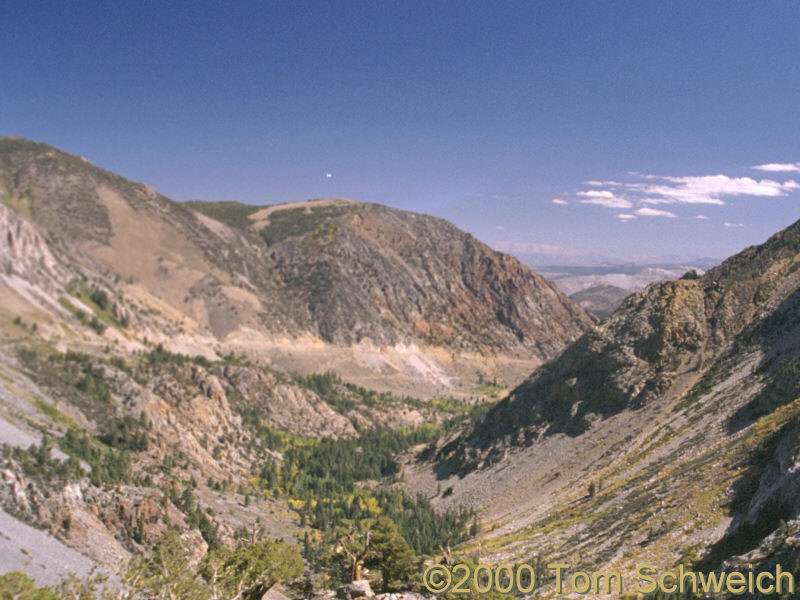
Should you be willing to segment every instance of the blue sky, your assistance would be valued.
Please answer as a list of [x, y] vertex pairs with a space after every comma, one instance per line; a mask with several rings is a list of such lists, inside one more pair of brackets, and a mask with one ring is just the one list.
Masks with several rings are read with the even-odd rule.
[[380, 2], [129, 2], [32, 2], [0, 4], [0, 132], [47, 142], [137, 181], [144, 181], [174, 199], [230, 199], [265, 204], [337, 195], [443, 216], [498, 248], [546, 262], [723, 257], [762, 240], [800, 217], [800, 2]]

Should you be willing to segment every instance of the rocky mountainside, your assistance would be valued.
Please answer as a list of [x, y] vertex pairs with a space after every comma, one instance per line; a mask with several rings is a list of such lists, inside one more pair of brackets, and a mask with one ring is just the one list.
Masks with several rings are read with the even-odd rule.
[[798, 255], [800, 251], [800, 222], [759, 245], [727, 260], [701, 277], [690, 271], [681, 279], [652, 285], [642, 292], [629, 297], [608, 321], [585, 335], [560, 356], [523, 383], [477, 427], [471, 438], [484, 444], [510, 424], [513, 428], [502, 435], [520, 435], [528, 439], [559, 432], [577, 435], [589, 429], [594, 419], [608, 417], [625, 409], [642, 408], [659, 399], [685, 375], [699, 376], [724, 359], [729, 352], [737, 353], [747, 346], [768, 351], [772, 345], [792, 342], [797, 324], [796, 304], [800, 279]]
[[[401, 531], [416, 552], [432, 552], [438, 544], [467, 537], [471, 516], [465, 511], [437, 514], [426, 499], [394, 490], [394, 455], [449, 431], [502, 394], [505, 383], [553, 355], [595, 323], [582, 309], [532, 271], [440, 219], [341, 199], [263, 207], [226, 203], [176, 203], [151, 190], [48, 146], [15, 138], [1, 138], [0, 153], [0, 503], [5, 547], [22, 554], [38, 580], [53, 583], [66, 573], [55, 566], [65, 553], [84, 569], [74, 550], [114, 572], [133, 557], [149, 557], [177, 530], [192, 574], [202, 560], [276, 538], [303, 543], [304, 557], [316, 577], [340, 571], [333, 551], [348, 520], [387, 517], [382, 526]], [[0, 571], [20, 563], [0, 559]], [[24, 531], [24, 539], [12, 540], [11, 531]]]
[[[530, 559], [537, 554], [593, 569], [612, 568], [628, 573], [644, 561], [669, 569], [683, 561], [706, 569], [745, 564], [774, 565], [777, 557], [797, 556], [800, 507], [798, 498], [800, 445], [796, 427], [800, 416], [800, 221], [758, 246], [749, 248], [701, 276], [692, 270], [678, 280], [658, 283], [628, 297], [616, 312], [534, 373], [471, 428], [432, 447], [405, 467], [409, 485], [437, 496], [440, 507], [466, 501], [480, 508], [489, 527], [477, 547], [493, 560]], [[787, 560], [797, 570], [797, 560]]]
[[[73, 272], [64, 282], [74, 284], [75, 272], [107, 290], [127, 314], [128, 329], [169, 345], [179, 339], [207, 350], [210, 345], [249, 346], [269, 353], [280, 363], [289, 351], [317, 355], [316, 368], [336, 362], [324, 348], [347, 348], [340, 356], [350, 356], [353, 369], [385, 375], [400, 361], [409, 373], [438, 386], [448, 386], [448, 377], [439, 371], [458, 370], [451, 359], [454, 352], [477, 361], [503, 359], [517, 371], [552, 357], [592, 324], [592, 318], [549, 283], [510, 256], [498, 253], [444, 220], [369, 204], [333, 199], [261, 208], [233, 203], [175, 203], [142, 184], [134, 183], [46, 145], [15, 138], [0, 139], [0, 188], [5, 204], [45, 241], [36, 252], [52, 253]], [[14, 269], [25, 281], [35, 277], [21, 262]], [[478, 370], [501, 372], [503, 368], [477, 364]], [[379, 349], [390, 350], [381, 359]]]
[[[453, 555], [480, 563], [562, 561], [576, 569], [621, 571], [629, 582], [637, 566], [647, 562], [666, 570], [683, 563], [703, 570], [782, 566], [800, 575], [800, 222], [701, 275], [694, 270], [631, 295], [600, 324], [533, 272], [439, 219], [341, 199], [260, 207], [231, 203], [178, 203], [45, 145], [7, 138], [0, 141], [0, 377], [0, 500], [4, 545], [38, 565], [54, 564], [68, 548], [113, 570], [133, 556], [153, 557], [175, 531], [197, 584], [197, 566], [277, 538], [301, 543], [309, 587], [346, 575], [336, 549], [355, 540], [352, 523], [377, 524], [397, 554], [431, 560], [452, 541]], [[529, 375], [504, 398], [503, 385], [523, 370]], [[366, 389], [400, 389], [398, 375], [411, 382], [414, 395]], [[56, 579], [62, 574], [38, 568], [37, 577]], [[12, 543], [12, 529], [30, 537]]]
[[[333, 375], [303, 378], [230, 357], [222, 362], [173, 354], [159, 347], [145, 354], [108, 357], [69, 350], [62, 353], [30, 336], [30, 324], [19, 322], [20, 340], [0, 347], [0, 437], [3, 449], [0, 466], [0, 507], [22, 521], [43, 528], [70, 547], [109, 567], [154, 544], [170, 524], [181, 528], [203, 546], [211, 539], [235, 547], [238, 529], [262, 525], [265, 533], [295, 540], [297, 527], [285, 504], [254, 485], [264, 464], [281, 461], [282, 452], [294, 439], [305, 445], [320, 439], [354, 438], [371, 430], [434, 426], [462, 412], [458, 403], [445, 406], [369, 392], [343, 383]], [[192, 482], [195, 500], [191, 506], [180, 500], [180, 482]], [[213, 527], [191, 511], [201, 506], [215, 516]], [[245, 494], [253, 496], [253, 505], [240, 506]], [[206, 522], [205, 542], [197, 530]]]

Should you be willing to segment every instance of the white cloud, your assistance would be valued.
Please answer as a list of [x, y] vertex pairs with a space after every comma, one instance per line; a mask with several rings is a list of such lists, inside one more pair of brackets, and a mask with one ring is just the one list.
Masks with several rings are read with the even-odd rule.
[[610, 191], [604, 191], [590, 190], [588, 191], [578, 192], [579, 197], [580, 196], [592, 198], [614, 198], [614, 193]]
[[795, 163], [770, 163], [754, 166], [751, 168], [758, 170], [770, 172], [800, 172], [800, 162]]
[[608, 208], [625, 209], [633, 208], [632, 202], [626, 199], [618, 197], [611, 191], [606, 191], [590, 190], [577, 193], [584, 198], [579, 202], [586, 204], [591, 204], [603, 206]]
[[[788, 196], [800, 190], [800, 183], [793, 179], [782, 182], [767, 178], [735, 177], [722, 174], [694, 176], [666, 176], [629, 172], [624, 182], [592, 180], [586, 181], [584, 185], [592, 187], [576, 192], [580, 203], [598, 205], [613, 209], [622, 209], [627, 212], [616, 215], [620, 220], [631, 220], [637, 216], [677, 218], [677, 213], [655, 207], [662, 205], [726, 205], [728, 198], [739, 197], [775, 198]], [[775, 171], [800, 171], [800, 163], [761, 165], [757, 168]], [[696, 219], [707, 219], [706, 215], [696, 215]], [[730, 224], [727, 226], [744, 226], [740, 224]]]
[[553, 199], [552, 199], [551, 203], [557, 205], [566, 205], [569, 203], [568, 202], [562, 199], [556, 198]]
[[725, 227], [736, 228], [744, 227], [744, 223], [742, 223], [723, 222]]
[[501, 231], [505, 230], [505, 227], [500, 225], [498, 225], [493, 229]]
[[701, 220], [707, 220], [710, 218], [702, 214], [698, 214], [695, 218]]
[[625, 188], [648, 196], [641, 201], [646, 204], [670, 204], [675, 203], [724, 205], [723, 196], [743, 196], [776, 197], [787, 195], [791, 191], [800, 189], [800, 185], [793, 180], [783, 183], [767, 179], [757, 180], [747, 177], [733, 177], [720, 174], [707, 176], [673, 177], [643, 176], [647, 179], [665, 181], [661, 184], [626, 184]]
[[614, 181], [588, 180], [590, 181], [585, 181], [586, 185], [597, 186], [620, 186], [624, 184]]
[[669, 211], [655, 209], [647, 207], [642, 207], [633, 212], [638, 216], [659, 217], [676, 218], [677, 215]]
[[[633, 206], [630, 197], [640, 205], [681, 204], [702, 204], [725, 205], [725, 197], [739, 196], [780, 197], [800, 189], [800, 184], [793, 180], [782, 182], [766, 179], [757, 180], [749, 177], [731, 177], [723, 174], [704, 176], [688, 176], [682, 177], [635, 174], [634, 176], [646, 181], [622, 183], [590, 181], [589, 184], [605, 184], [609, 189], [581, 191], [578, 195], [588, 199], [580, 201], [585, 203], [600, 204], [613, 208], [629, 208]], [[619, 196], [619, 192], [624, 192], [625, 198]]]

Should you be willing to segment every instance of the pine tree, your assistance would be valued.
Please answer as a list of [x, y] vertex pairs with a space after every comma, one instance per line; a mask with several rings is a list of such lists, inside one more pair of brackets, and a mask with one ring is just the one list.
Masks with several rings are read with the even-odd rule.
[[390, 519], [386, 517], [379, 517], [372, 528], [372, 541], [369, 553], [365, 561], [365, 565], [371, 568], [380, 568], [382, 575], [383, 587], [388, 591], [398, 591], [409, 588], [409, 584], [416, 574], [414, 562], [414, 554], [408, 543], [401, 535], [396, 524]]

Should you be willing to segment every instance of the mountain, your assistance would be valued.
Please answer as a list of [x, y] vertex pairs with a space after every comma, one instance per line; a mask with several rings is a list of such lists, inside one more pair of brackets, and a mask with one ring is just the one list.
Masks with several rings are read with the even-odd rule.
[[[50, 289], [33, 304], [46, 311], [70, 298], [79, 300], [78, 280], [107, 293], [115, 310], [126, 315], [127, 327], [119, 343], [129, 343], [131, 334], [193, 353], [244, 351], [280, 366], [307, 372], [332, 368], [358, 382], [423, 394], [454, 387], [469, 395], [476, 372], [502, 381], [517, 382], [525, 371], [551, 357], [593, 324], [592, 318], [549, 283], [511, 256], [501, 254], [444, 220], [372, 204], [340, 199], [327, 199], [265, 207], [228, 203], [175, 203], [144, 184], [132, 182], [44, 144], [13, 138], [0, 139], [0, 188], [8, 227], [16, 220], [41, 241], [33, 253], [49, 253], [49, 266], [60, 271], [60, 278], [50, 277]], [[17, 261], [15, 285], [27, 286], [38, 276]], [[17, 289], [14, 302], [27, 293]], [[62, 292], [51, 286], [58, 279]]]
[[407, 461], [403, 472], [409, 487], [429, 494], [441, 508], [465, 502], [479, 509], [484, 522], [493, 524], [473, 547], [482, 549], [484, 562], [533, 560], [535, 554], [592, 569], [617, 570], [630, 575], [644, 561], [668, 570], [682, 561], [708, 570], [753, 564], [769, 568], [780, 558], [799, 574], [800, 508], [800, 305], [800, 221], [758, 246], [746, 249], [701, 276], [692, 270], [679, 280], [659, 282], [626, 298], [616, 311], [532, 375], [474, 425], [431, 446], [414, 461]]
[[[684, 378], [699, 379], [715, 364], [744, 356], [743, 347], [766, 354], [772, 346], [794, 341], [795, 313], [799, 281], [800, 222], [759, 245], [729, 259], [702, 276], [690, 271], [680, 280], [662, 282], [628, 298], [607, 321], [578, 340], [554, 361], [539, 369], [487, 417], [485, 424], [513, 423], [515, 428], [530, 432], [545, 425], [548, 432], [580, 433], [589, 428], [592, 418], [605, 418], [624, 409], [645, 407]], [[776, 322], [792, 326], [775, 328]], [[512, 411], [514, 418], [507, 418], [506, 410]]]
[[[510, 353], [541, 358], [553, 356], [563, 347], [564, 341], [591, 322], [551, 285], [510, 256], [494, 252], [485, 245], [442, 219], [337, 198], [257, 209], [233, 204], [226, 210], [251, 212], [243, 228], [257, 232], [265, 242], [279, 279], [286, 284], [289, 293], [300, 299], [309, 314], [294, 318], [327, 342], [351, 344], [366, 338], [384, 345], [413, 341], [469, 351]], [[221, 214], [212, 208], [193, 202], [190, 207], [210, 215]]]
[[[338, 532], [352, 519], [365, 520], [380, 512], [416, 552], [432, 553], [439, 544], [465, 539], [474, 518], [468, 510], [436, 513], [427, 499], [394, 488], [395, 456], [456, 428], [503, 395], [504, 389], [594, 325], [595, 320], [543, 278], [441, 219], [348, 200], [330, 199], [263, 207], [229, 203], [179, 203], [53, 147], [16, 138], [1, 138], [0, 151], [0, 572], [21, 568], [40, 583], [55, 584], [72, 567], [84, 575], [96, 563], [115, 578], [132, 557], [155, 557], [171, 539], [168, 555], [181, 557], [180, 572], [194, 578], [201, 560], [251, 546], [300, 542], [318, 587], [324, 573], [340, 573], [335, 553]], [[286, 551], [296, 566], [303, 562], [294, 549]], [[9, 582], [0, 574], [0, 597]]]
[[[800, 222], [702, 274], [693, 269], [629, 295], [599, 324], [542, 277], [439, 219], [338, 198], [262, 207], [226, 202], [177, 202], [45, 145], [7, 137], [0, 141], [0, 479], [0, 569], [21, 568], [41, 582], [57, 582], [61, 555], [84, 574], [94, 561], [114, 573], [134, 555], [153, 573], [155, 558], [174, 555], [193, 586], [208, 560], [248, 560], [247, 548], [268, 549], [310, 570], [297, 597], [350, 579], [339, 548], [359, 545], [355, 523], [372, 528], [384, 547], [438, 561], [439, 550], [483, 564], [565, 562], [574, 570], [622, 572], [628, 583], [643, 562], [664, 570], [687, 564], [701, 570], [771, 569], [777, 564], [800, 575]], [[302, 560], [280, 542], [302, 543]], [[192, 597], [214, 597], [209, 585]], [[506, 395], [503, 383], [522, 381]]]
[[603, 319], [613, 312], [629, 294], [630, 292], [622, 288], [611, 285], [601, 284], [577, 292], [570, 295], [570, 298], [587, 311], [599, 318]]
[[[548, 282], [510, 256], [499, 253], [442, 219], [344, 199], [327, 199], [265, 207], [228, 203], [175, 203], [144, 184], [131, 182], [47, 145], [16, 138], [0, 139], [0, 184], [7, 227], [24, 227], [40, 240], [36, 249], [13, 251], [48, 255], [48, 269], [60, 271], [48, 278], [49, 291], [25, 292], [18, 288], [14, 302], [22, 295], [45, 311], [81, 295], [77, 287], [94, 288], [110, 296], [113, 310], [125, 315], [124, 338], [145, 336], [174, 348], [206, 354], [214, 349], [245, 351], [304, 372], [333, 368], [360, 382], [386, 385], [394, 372], [402, 388], [428, 393], [458, 386], [467, 394], [477, 371], [508, 381], [519, 380], [522, 372], [551, 357], [593, 324], [593, 319]], [[37, 276], [17, 260], [13, 286], [29, 286]], [[61, 293], [52, 286], [60, 280]]]

